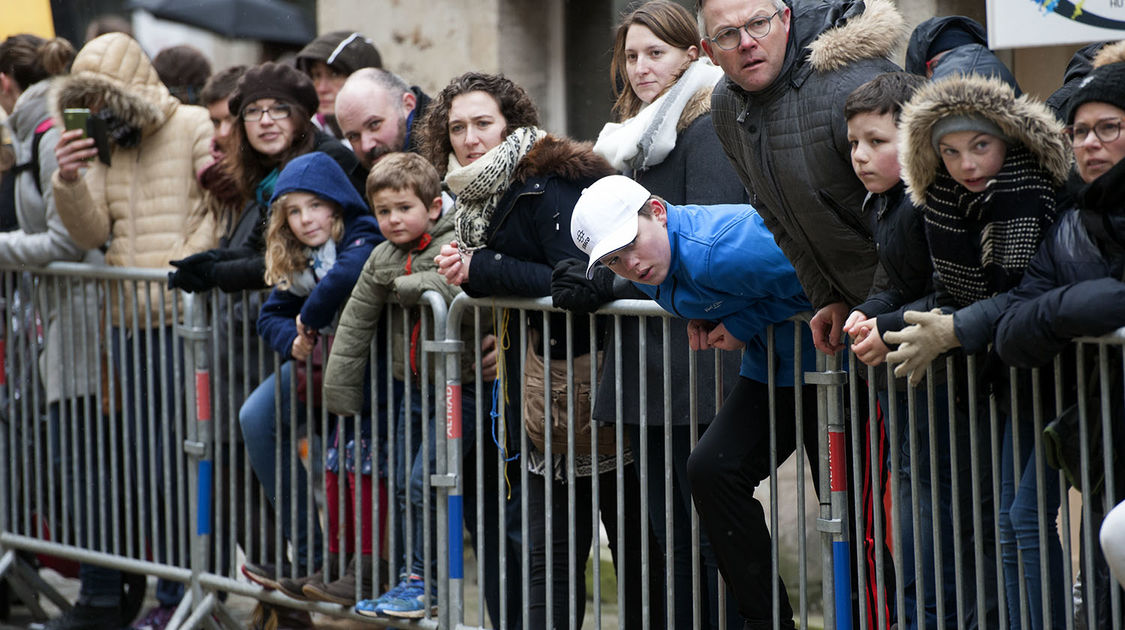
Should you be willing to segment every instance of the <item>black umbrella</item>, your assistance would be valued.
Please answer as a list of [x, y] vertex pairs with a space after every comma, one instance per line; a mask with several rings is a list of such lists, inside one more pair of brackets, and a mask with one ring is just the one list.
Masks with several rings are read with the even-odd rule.
[[315, 32], [301, 11], [283, 0], [134, 0], [131, 6], [147, 10], [157, 18], [192, 25], [231, 38], [250, 39], [300, 45], [306, 43], [315, 37]]

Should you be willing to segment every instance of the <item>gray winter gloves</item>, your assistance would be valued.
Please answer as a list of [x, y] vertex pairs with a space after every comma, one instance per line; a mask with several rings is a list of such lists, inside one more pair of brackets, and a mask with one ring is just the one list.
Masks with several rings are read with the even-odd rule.
[[905, 322], [911, 325], [897, 332], [888, 332], [883, 336], [886, 343], [899, 344], [899, 348], [887, 355], [887, 361], [891, 363], [899, 363], [894, 372], [897, 377], [909, 376], [911, 385], [918, 385], [925, 376], [927, 368], [934, 359], [943, 353], [961, 345], [955, 334], [953, 314], [944, 314], [939, 308], [929, 312], [907, 311], [904, 315]]

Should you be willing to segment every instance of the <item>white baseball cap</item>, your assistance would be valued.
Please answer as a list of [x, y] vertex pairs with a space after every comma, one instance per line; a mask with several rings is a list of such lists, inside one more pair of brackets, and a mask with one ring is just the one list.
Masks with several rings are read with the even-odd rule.
[[591, 278], [593, 268], [601, 258], [610, 253], [627, 246], [635, 239], [638, 231], [638, 212], [651, 196], [648, 190], [630, 178], [619, 175], [611, 175], [601, 179], [582, 191], [581, 195], [574, 208], [571, 221], [571, 233], [574, 243], [590, 257], [586, 277]]

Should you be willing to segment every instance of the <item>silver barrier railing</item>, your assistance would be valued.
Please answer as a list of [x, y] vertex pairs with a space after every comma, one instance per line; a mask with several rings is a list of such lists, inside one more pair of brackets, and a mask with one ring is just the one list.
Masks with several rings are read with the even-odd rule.
[[[444, 597], [446, 532], [430, 523], [445, 523], [444, 506], [433, 505], [425, 491], [420, 511], [408, 506], [406, 512], [367, 499], [362, 479], [363, 439], [339, 444], [337, 512], [329, 515], [317, 468], [326, 460], [329, 415], [308, 400], [298, 402], [296, 377], [283, 392], [279, 382], [269, 393], [279, 431], [271, 446], [277, 468], [273, 487], [277, 496], [297, 489], [296, 471], [308, 468], [304, 522], [310, 533], [306, 542], [283, 532], [283, 522], [298, 530], [294, 513], [279, 514], [267, 525], [275, 510], [256, 490], [263, 490], [244, 454], [238, 412], [260, 379], [284, 365], [256, 335], [253, 325], [262, 296], [168, 293], [166, 272], [54, 263], [46, 269], [6, 271], [2, 283], [5, 311], [0, 389], [5, 407], [0, 478], [0, 571], [37, 619], [46, 617], [35, 593], [43, 593], [64, 611], [70, 604], [20, 554], [39, 553], [129, 573], [125, 622], [138, 614], [146, 575], [186, 585], [169, 627], [243, 627], [246, 623], [220, 603], [221, 592], [253, 597], [265, 604], [386, 625], [337, 604], [300, 601], [237, 578], [240, 559], [262, 562], [292, 558], [296, 568], [298, 547], [310, 558], [318, 551], [327, 563], [330, 545], [324, 536], [314, 547], [312, 531], [333, 519], [341, 525], [339, 558], [350, 541], [358, 554], [365, 540], [359, 523], [366, 516], [375, 531], [387, 520], [421, 523], [428, 592]], [[426, 294], [414, 312], [419, 323], [420, 376], [373, 371], [367, 386], [377, 392], [376, 379], [384, 377], [387, 393], [400, 378], [408, 394], [371, 401], [393, 421], [399, 402], [418, 405], [426, 418], [444, 407], [444, 362], [431, 358], [433, 338], [444, 331], [445, 304], [437, 294]], [[389, 568], [355, 566], [356, 598], [372, 598], [387, 588], [387, 578], [409, 569], [400, 558], [415, 534], [407, 530], [402, 541], [371, 539], [373, 558], [389, 557]], [[430, 465], [430, 453], [444, 452], [444, 432], [437, 434], [437, 448], [429, 445], [430, 424], [422, 421], [417, 441], [424, 475], [445, 473], [443, 456]], [[390, 361], [393, 335], [412, 341], [411, 327], [393, 331], [388, 325], [382, 338], [373, 340], [370, 362]], [[394, 466], [396, 434], [371, 427], [370, 451], [391, 450], [389, 465]], [[61, 350], [61, 377], [41, 375], [38, 354]], [[48, 381], [62, 380], [69, 390], [51, 395], [60, 417], [53, 423], [46, 419]], [[346, 447], [356, 464], [357, 489], [345, 499]], [[356, 436], [372, 421], [358, 416], [338, 421]], [[298, 578], [315, 570], [311, 564], [304, 570], [293, 568], [274, 577]], [[127, 410], [142, 428], [133, 430], [118, 417]], [[411, 627], [437, 627], [436, 619], [429, 613]], [[311, 442], [304, 458], [294, 448], [301, 436]], [[281, 430], [295, 446], [282, 453]], [[374, 583], [373, 591], [360, 591], [364, 576]], [[89, 388], [75, 393], [76, 382], [88, 378]], [[288, 400], [288, 422], [281, 419], [282, 400]], [[414, 453], [406, 449], [404, 466], [412, 465]], [[343, 561], [330, 579], [345, 576]], [[314, 392], [310, 362], [307, 386]], [[398, 490], [391, 474], [389, 493]], [[291, 473], [282, 480], [283, 461]]]
[[[278, 418], [284, 402], [295, 419], [283, 427], [290, 442], [310, 441], [306, 458], [273, 442], [275, 495], [298, 488], [297, 470], [306, 470], [304, 512], [271, 507], [246, 460], [236, 414], [262, 378], [284, 366], [247, 326], [253, 296], [167, 294], [163, 272], [56, 264], [45, 269], [4, 271], [0, 451], [0, 573], [37, 616], [45, 614], [34, 593], [43, 593], [61, 609], [68, 605], [22, 555], [35, 552], [73, 560], [186, 585], [172, 627], [239, 626], [246, 623], [219, 601], [222, 592], [248, 596], [266, 604], [390, 626], [407, 622], [365, 617], [337, 604], [300, 601], [237, 578], [239, 558], [270, 563], [295, 559], [286, 576], [299, 578], [332, 553], [326, 538], [306, 533], [305, 545], [286, 531], [351, 520], [334, 557], [364, 546], [363, 519], [373, 528], [372, 555], [390, 559], [386, 578], [377, 565], [353, 567], [354, 597], [367, 597], [359, 582], [393, 582], [420, 523], [427, 599], [437, 605], [411, 627], [530, 627], [557, 612], [565, 627], [735, 627], [742, 625], [729, 592], [711, 583], [700, 521], [690, 504], [685, 521], [671, 511], [678, 487], [676, 448], [693, 449], [728, 388], [731, 368], [718, 353], [690, 353], [676, 370], [674, 321], [649, 302], [621, 301], [604, 306], [598, 319], [555, 311], [546, 300], [457, 300], [449, 307], [435, 294], [375, 340], [369, 361], [391, 363], [393, 341], [413, 339], [410, 321], [419, 320], [419, 373], [371, 373], [372, 406], [390, 418], [404, 402], [427, 418], [445, 409], [445, 431], [435, 431], [431, 470], [429, 424], [422, 421], [419, 437], [357, 416], [339, 422], [357, 436], [370, 424], [370, 449], [388, 451], [387, 466], [406, 465], [418, 437], [424, 478], [420, 511], [365, 501], [360, 479], [354, 493], [337, 484], [333, 515], [319, 479], [334, 418], [298, 399], [295, 381], [268, 394]], [[799, 627], [1009, 627], [1122, 628], [1121, 593], [1109, 577], [1098, 541], [1100, 519], [1119, 501], [1116, 456], [1124, 404], [1121, 367], [1125, 333], [1079, 340], [1049, 367], [1014, 371], [976, 357], [944, 359], [932, 368], [925, 387], [909, 388], [854, 361], [820, 357], [795, 377], [817, 393], [810, 400], [770, 379], [768, 483], [768, 573], [783, 574]], [[805, 464], [778, 462], [787, 413], [802, 416], [802, 407], [816, 407], [816, 498], [805, 489]], [[544, 419], [566, 414], [564, 433], [543, 436], [544, 457], [532, 458], [531, 436], [517, 419], [524, 374], [542, 373]], [[479, 340], [495, 328], [505, 332], [507, 389], [484, 385]], [[609, 383], [607, 430], [580, 437], [574, 415], [594, 404]], [[589, 555], [568, 550], [602, 547], [605, 518], [619, 568], [592, 562], [593, 589], [578, 586]], [[580, 362], [608, 331], [613, 367]], [[673, 388], [688, 392], [687, 424], [674, 425]], [[406, 526], [401, 540], [376, 534], [383, 521]], [[780, 595], [767, 598], [775, 627], [783, 627]], [[789, 447], [802, 454], [806, 435], [797, 421]], [[1048, 451], [1071, 469], [1067, 475], [1047, 465]], [[352, 461], [363, 460], [363, 439], [351, 442]], [[807, 547], [819, 538], [820, 561], [810, 560]], [[602, 460], [578, 455], [599, 453], [603, 441], [613, 441]], [[386, 485], [392, 498], [400, 489], [392, 472]], [[622, 349], [632, 328], [635, 355]], [[394, 395], [396, 379], [412, 394]], [[658, 372], [640, 361], [653, 356]], [[536, 357], [555, 356], [536, 369]], [[804, 338], [793, 336], [797, 356]]]

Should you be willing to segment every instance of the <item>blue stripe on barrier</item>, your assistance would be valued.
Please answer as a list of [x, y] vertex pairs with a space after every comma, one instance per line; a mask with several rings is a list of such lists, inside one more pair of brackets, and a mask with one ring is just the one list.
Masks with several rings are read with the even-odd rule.
[[462, 525], [463, 496], [459, 495], [448, 495], [449, 549], [449, 570], [451, 579], [463, 579], [463, 548]]
[[212, 485], [212, 462], [208, 460], [201, 460], [198, 466], [198, 506], [197, 535], [211, 535]]
[[836, 630], [851, 630], [852, 625], [850, 567], [850, 553], [848, 541], [836, 541], [832, 543], [834, 572], [836, 620]]

